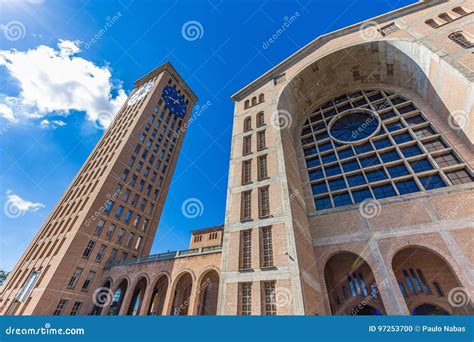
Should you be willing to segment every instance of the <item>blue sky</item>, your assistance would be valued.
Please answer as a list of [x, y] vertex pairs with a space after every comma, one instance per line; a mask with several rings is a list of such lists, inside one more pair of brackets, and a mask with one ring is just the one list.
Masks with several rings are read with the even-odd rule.
[[[190, 230], [224, 223], [224, 218], [233, 112], [231, 95], [269, 69], [320, 35], [410, 4], [416, 1], [389, 0], [273, 1], [150, 1], [140, 0], [100, 1], [9, 0], [0, 2], [0, 178], [0, 224], [0, 268], [10, 270], [65, 190], [103, 133], [107, 121], [102, 114], [113, 112], [130, 92], [134, 81], [164, 62], [171, 61], [200, 99], [199, 104], [210, 103], [209, 107], [187, 133], [153, 247], [152, 253], [187, 248]], [[198, 198], [203, 204], [202, 214], [194, 219], [183, 216], [180, 205], [188, 198]], [[196, 20], [203, 29], [197, 40], [184, 39], [182, 32], [183, 24]], [[264, 43], [292, 16], [297, 18], [275, 42], [264, 48]]]

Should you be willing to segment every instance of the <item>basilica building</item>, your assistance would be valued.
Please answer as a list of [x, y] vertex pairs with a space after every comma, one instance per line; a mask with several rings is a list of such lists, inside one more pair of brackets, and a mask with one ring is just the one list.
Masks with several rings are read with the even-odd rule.
[[319, 37], [231, 96], [235, 106], [225, 220], [224, 225], [192, 231], [188, 250], [150, 255], [150, 250], [192, 108], [197, 98], [169, 63], [136, 81], [135, 90], [43, 226], [0, 290], [0, 313], [14, 315], [48, 314], [67, 315], [473, 315], [474, 265], [474, 148], [474, 0], [422, 1]]

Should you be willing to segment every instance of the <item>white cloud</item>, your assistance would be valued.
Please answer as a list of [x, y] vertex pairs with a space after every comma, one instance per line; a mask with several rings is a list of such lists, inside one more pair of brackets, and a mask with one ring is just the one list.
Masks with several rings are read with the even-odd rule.
[[10, 217], [22, 215], [27, 212], [34, 212], [40, 209], [45, 207], [45, 205], [39, 202], [33, 202], [24, 199], [18, 195], [13, 193], [11, 190], [8, 190], [6, 194], [7, 194], [7, 201], [4, 206], [5, 214]]
[[64, 121], [60, 120], [52, 120], [52, 121], [45, 119], [43, 119], [40, 123], [39, 127], [40, 126], [42, 128], [53, 128], [53, 129], [64, 126], [67, 124]]
[[13, 114], [13, 110], [8, 106], [3, 103], [0, 103], [0, 116], [4, 118], [9, 121], [15, 121], [15, 118]]
[[[102, 67], [96, 65], [92, 62], [76, 55], [80, 52], [79, 41], [60, 40], [57, 49], [42, 45], [28, 51], [6, 50], [0, 50], [0, 66], [4, 66], [11, 76], [17, 80], [21, 90], [18, 97], [8, 97], [4, 94], [0, 94], [0, 115], [10, 121], [38, 118], [42, 118], [51, 113], [60, 113], [66, 115], [72, 110], [83, 111], [89, 121], [103, 123], [105, 116], [113, 117], [125, 101], [127, 96], [120, 83], [118, 85], [113, 83], [110, 69], [106, 66]], [[116, 91], [116, 96], [112, 97], [112, 91]], [[4, 107], [10, 107], [10, 111]]]

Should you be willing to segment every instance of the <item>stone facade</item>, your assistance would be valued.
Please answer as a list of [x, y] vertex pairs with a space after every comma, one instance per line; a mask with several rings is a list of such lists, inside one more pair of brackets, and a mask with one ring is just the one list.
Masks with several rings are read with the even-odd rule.
[[[192, 232], [189, 250], [148, 256], [147, 250], [133, 259], [109, 263], [101, 272], [93, 295], [89, 295], [80, 314], [209, 315], [252, 315], [473, 314], [470, 299], [474, 295], [473, 254], [474, 190], [473, 176], [474, 156], [474, 89], [473, 85], [474, 1], [424, 1], [320, 37], [251, 83], [232, 97], [235, 106], [225, 223], [223, 227], [214, 227]], [[335, 138], [335, 126], [351, 113], [371, 116], [351, 133], [364, 135], [374, 119], [377, 125], [371, 133], [348, 142]], [[8, 282], [2, 293], [2, 300], [18, 295], [19, 283], [13, 292]], [[53, 313], [59, 304], [57, 295], [41, 312]], [[31, 309], [12, 312], [16, 314], [34, 314], [36, 305], [31, 304]], [[76, 265], [70, 264], [62, 270], [69, 275]], [[71, 253], [73, 246], [60, 252]], [[361, 176], [362, 183], [351, 182]]]

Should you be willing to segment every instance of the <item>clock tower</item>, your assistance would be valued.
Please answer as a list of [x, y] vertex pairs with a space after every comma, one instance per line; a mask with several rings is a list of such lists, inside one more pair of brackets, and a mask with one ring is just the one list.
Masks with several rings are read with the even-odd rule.
[[0, 314], [17, 315], [44, 315], [61, 314], [65, 311], [91, 313], [93, 301], [93, 291], [101, 280], [104, 267], [107, 261], [142, 257], [149, 255], [183, 140], [189, 118], [197, 98], [170, 63], [166, 63], [136, 81], [130, 96], [85, 162], [10, 274], [0, 293]]

